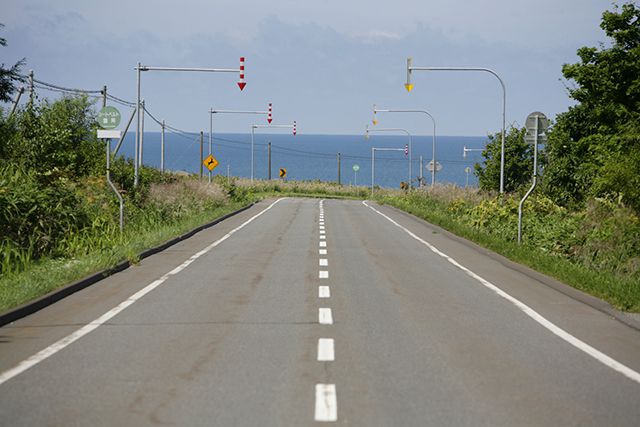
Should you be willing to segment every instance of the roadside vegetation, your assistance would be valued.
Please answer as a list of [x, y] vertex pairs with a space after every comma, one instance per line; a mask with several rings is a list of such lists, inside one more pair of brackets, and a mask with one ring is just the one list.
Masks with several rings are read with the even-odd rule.
[[[516, 244], [518, 203], [530, 184], [532, 166], [532, 147], [524, 142], [524, 129], [510, 128], [506, 136], [505, 195], [498, 195], [501, 134], [490, 134], [483, 161], [474, 168], [481, 188], [470, 189], [448, 186], [407, 191], [376, 190], [376, 200], [397, 207], [510, 258], [606, 300], [622, 310], [640, 312], [640, 9], [631, 2], [604, 12], [601, 25], [611, 43], [596, 48], [585, 47], [578, 50], [580, 62], [562, 67], [568, 93], [577, 103], [554, 119], [541, 155], [541, 185], [524, 206], [523, 245]], [[105, 181], [104, 144], [96, 139], [96, 109], [87, 97], [64, 98], [54, 101], [34, 99], [13, 114], [0, 110], [0, 312], [15, 307], [92, 273], [112, 267], [124, 259], [136, 263], [140, 252], [267, 196], [294, 196], [365, 199], [371, 195], [366, 187], [340, 186], [334, 183], [267, 181], [217, 177], [207, 185], [195, 177], [166, 173], [145, 167], [141, 168], [139, 187], [133, 187], [133, 163], [118, 156], [112, 163], [112, 178], [125, 200], [125, 231], [118, 230], [118, 204]], [[9, 101], [20, 79], [22, 61], [7, 69], [0, 67], [0, 101]], [[7, 42], [0, 37], [0, 47]]]

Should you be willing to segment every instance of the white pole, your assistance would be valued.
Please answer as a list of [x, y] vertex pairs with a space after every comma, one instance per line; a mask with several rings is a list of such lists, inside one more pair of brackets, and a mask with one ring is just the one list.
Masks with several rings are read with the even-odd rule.
[[251, 129], [251, 183], [253, 183], [254, 175], [254, 132], [255, 128], [252, 124]]
[[139, 152], [140, 122], [140, 105], [141, 83], [141, 64], [139, 61], [136, 68], [137, 72], [137, 90], [136, 113], [136, 131], [134, 161], [134, 187], [138, 187], [139, 175], [138, 161], [139, 157]]
[[161, 163], [160, 165], [161, 173], [164, 173], [165, 167], [165, 120], [162, 120], [161, 131]]

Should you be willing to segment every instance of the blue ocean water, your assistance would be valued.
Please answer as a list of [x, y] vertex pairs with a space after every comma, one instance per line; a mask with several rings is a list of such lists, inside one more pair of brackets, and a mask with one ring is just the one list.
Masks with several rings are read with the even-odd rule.
[[[279, 168], [287, 168], [287, 179], [333, 181], [338, 181], [338, 167], [337, 154], [341, 152], [341, 184], [371, 185], [371, 148], [404, 148], [410, 139], [404, 135], [372, 135], [368, 140], [361, 135], [348, 135], [266, 134], [256, 132], [254, 142], [254, 178], [266, 180], [268, 165], [267, 143], [272, 142], [271, 161], [272, 177], [277, 179]], [[442, 165], [442, 170], [436, 173], [436, 183], [454, 183], [460, 186], [477, 186], [477, 179], [473, 172], [473, 165], [483, 161], [480, 151], [468, 152], [465, 159], [462, 148], [482, 149], [486, 145], [487, 137], [472, 137], [438, 136], [436, 140], [436, 161]], [[220, 163], [213, 174], [251, 177], [251, 134], [214, 134], [212, 142], [213, 154]], [[195, 173], [200, 172], [200, 138], [198, 134], [167, 133], [165, 135], [165, 169]], [[401, 181], [408, 181], [408, 160], [403, 151], [375, 151], [375, 184], [383, 187], [398, 188]], [[414, 182], [420, 174], [420, 156], [423, 156], [422, 174], [428, 186], [431, 182], [431, 173], [424, 167], [431, 160], [432, 146], [432, 136], [414, 136], [412, 140], [412, 177]], [[161, 134], [157, 132], [145, 132], [144, 139], [143, 164], [160, 168], [160, 146]], [[132, 159], [134, 155], [134, 133], [128, 133], [119, 152]], [[204, 134], [204, 154], [208, 156], [209, 134]], [[357, 172], [352, 169], [354, 165], [360, 166]], [[467, 167], [472, 168], [470, 173], [464, 172]]]

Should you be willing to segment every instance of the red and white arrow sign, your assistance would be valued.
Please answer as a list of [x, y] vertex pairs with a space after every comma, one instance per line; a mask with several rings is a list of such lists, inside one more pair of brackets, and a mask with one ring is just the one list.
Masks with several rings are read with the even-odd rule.
[[245, 78], [244, 70], [245, 68], [245, 59], [244, 57], [240, 57], [240, 65], [239, 76], [239, 80], [237, 84], [241, 91], [243, 90], [246, 85]]
[[272, 123], [272, 103], [269, 103], [268, 106], [268, 115], [267, 120], [269, 124]]
[[404, 149], [405, 156], [408, 156], [409, 150], [408, 144], [405, 144], [405, 151]]
[[295, 136], [297, 133], [297, 123], [295, 120], [293, 123], [293, 135]]

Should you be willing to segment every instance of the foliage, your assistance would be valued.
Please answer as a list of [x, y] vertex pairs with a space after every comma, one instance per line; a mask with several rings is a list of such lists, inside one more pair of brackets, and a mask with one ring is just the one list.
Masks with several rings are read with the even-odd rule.
[[388, 191], [377, 198], [380, 202], [390, 204], [429, 221], [512, 259], [558, 278], [566, 283], [605, 299], [625, 310], [640, 311], [640, 217], [631, 209], [616, 201], [605, 199], [591, 199], [584, 210], [571, 211], [554, 203], [543, 195], [532, 195], [524, 205], [523, 230], [523, 245], [517, 245], [517, 230], [518, 198], [511, 196], [501, 197], [479, 192], [465, 192], [447, 187], [440, 188], [435, 191], [415, 191], [404, 194], [398, 191]]
[[640, 212], [638, 178], [633, 175], [640, 164], [640, 41], [640, 9], [634, 3], [626, 3], [620, 7], [616, 6], [613, 11], [605, 11], [602, 16], [601, 26], [611, 41], [611, 47], [582, 47], [577, 51], [581, 62], [565, 65], [562, 70], [565, 78], [574, 84], [568, 88], [569, 96], [578, 102], [567, 111], [558, 115], [547, 145], [547, 164], [545, 168], [544, 191], [558, 203], [568, 206], [583, 206], [586, 201], [594, 197], [620, 197], [628, 205]]
[[[524, 137], [526, 128], [519, 129], [512, 126], [507, 132], [505, 140], [504, 189], [506, 193], [519, 191], [524, 186], [530, 182], [533, 168], [533, 147], [525, 142]], [[499, 132], [493, 135], [489, 135], [489, 140], [482, 154], [485, 159], [482, 164], [475, 163], [475, 173], [479, 180], [480, 189], [498, 191], [500, 187], [500, 177], [502, 133]]]
[[[16, 82], [24, 80], [23, 79], [20, 74], [20, 69], [26, 61], [23, 59], [18, 62], [9, 68], [5, 68], [5, 64], [3, 62], [0, 66], [0, 102], [10, 102], [12, 93], [16, 90]], [[3, 47], [7, 45], [6, 39], [0, 37], [0, 46]], [[0, 23], [0, 28], [4, 27], [4, 25]]]

